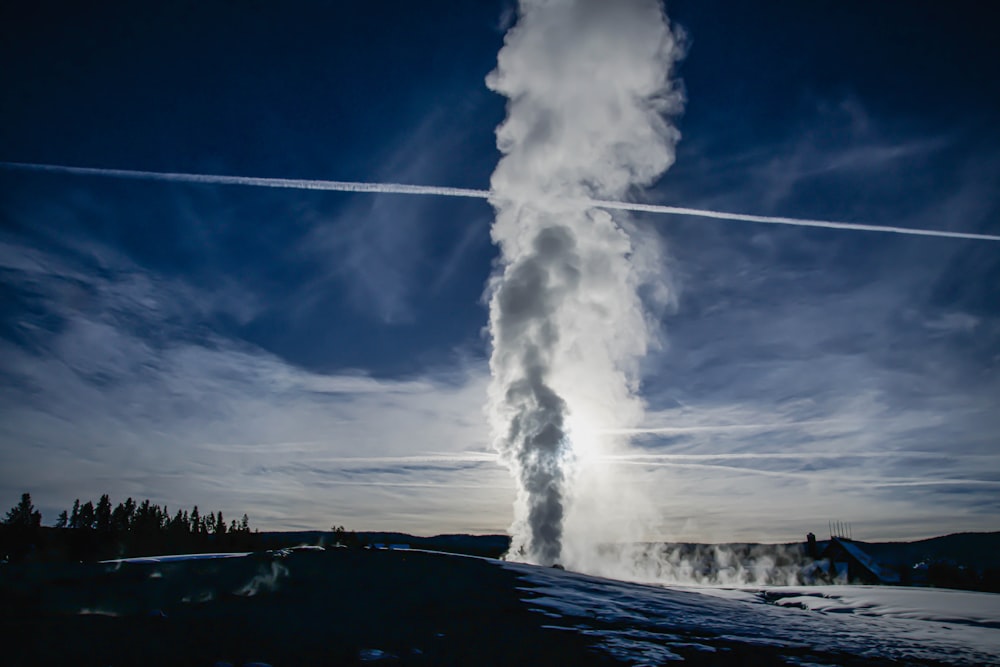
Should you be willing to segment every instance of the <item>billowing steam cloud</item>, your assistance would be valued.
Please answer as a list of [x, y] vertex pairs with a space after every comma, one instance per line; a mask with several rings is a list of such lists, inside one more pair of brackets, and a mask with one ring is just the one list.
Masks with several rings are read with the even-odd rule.
[[511, 557], [547, 565], [562, 560], [569, 515], [582, 481], [577, 464], [609, 445], [596, 432], [636, 425], [643, 409], [636, 395], [636, 364], [652, 341], [638, 290], [643, 281], [639, 249], [621, 220], [594, 206], [593, 199], [623, 199], [636, 186], [648, 185], [673, 163], [677, 132], [664, 117], [679, 110], [681, 100], [669, 77], [680, 48], [657, 0], [521, 0], [518, 23], [508, 33], [495, 70], [486, 81], [491, 89], [508, 97], [508, 116], [497, 132], [497, 144], [503, 155], [492, 178], [491, 201], [497, 212], [491, 236], [500, 249], [498, 268], [490, 283], [491, 382], [489, 410], [496, 446], [519, 484], [512, 535]]

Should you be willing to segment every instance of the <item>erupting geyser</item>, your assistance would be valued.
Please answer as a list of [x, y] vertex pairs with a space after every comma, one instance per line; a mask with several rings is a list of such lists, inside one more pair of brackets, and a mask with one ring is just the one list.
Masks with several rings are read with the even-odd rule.
[[562, 560], [573, 523], [566, 518], [590, 491], [576, 464], [600, 451], [603, 442], [593, 432], [637, 424], [643, 405], [637, 395], [637, 364], [653, 338], [639, 289], [646, 279], [640, 257], [651, 248], [638, 246], [627, 230], [626, 213], [597, 209], [587, 199], [625, 199], [634, 188], [650, 184], [672, 164], [678, 132], [664, 117], [680, 110], [681, 98], [669, 76], [681, 49], [658, 0], [521, 0], [517, 24], [509, 31], [487, 86], [509, 98], [507, 118], [497, 130], [497, 145], [503, 155], [493, 175], [490, 200], [497, 213], [491, 236], [500, 249], [499, 265], [489, 284], [492, 382], [488, 406], [496, 447], [518, 482], [510, 557], [546, 565]]

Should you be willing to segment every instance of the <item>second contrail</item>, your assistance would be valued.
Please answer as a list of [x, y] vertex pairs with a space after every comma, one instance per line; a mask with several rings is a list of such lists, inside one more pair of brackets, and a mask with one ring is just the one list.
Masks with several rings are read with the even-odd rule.
[[[159, 181], [246, 186], [304, 190], [417, 195], [489, 199], [492, 194], [489, 190], [405, 184], [235, 176], [97, 168], [30, 163], [0, 162], [0, 167], [7, 169]], [[711, 219], [835, 229], [1000, 242], [1000, 235], [983, 234], [833, 221], [746, 214], [662, 205], [589, 199], [581, 202], [597, 208], [659, 214], [691, 216]]]

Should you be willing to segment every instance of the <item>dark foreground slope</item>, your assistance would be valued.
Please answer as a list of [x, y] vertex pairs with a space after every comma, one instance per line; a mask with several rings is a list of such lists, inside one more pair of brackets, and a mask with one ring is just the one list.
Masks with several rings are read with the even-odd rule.
[[[163, 666], [265, 663], [278, 667], [305, 665], [558, 665], [665, 664], [682, 658], [688, 665], [886, 665], [989, 664], [1000, 645], [1000, 625], [963, 626], [937, 620], [933, 623], [816, 613], [784, 603], [812, 599], [813, 591], [783, 591], [778, 602], [743, 591], [710, 596], [694, 591], [627, 584], [548, 568], [499, 564], [483, 559], [414, 551], [332, 549], [218, 559], [112, 564], [23, 564], [0, 566], [0, 665], [14, 667], [49, 665], [95, 666]], [[965, 593], [978, 599], [993, 603], [989, 594]]]
[[10, 667], [44, 665], [214, 665], [218, 660], [239, 664], [259, 660], [275, 666], [375, 664], [440, 665], [609, 664], [608, 659], [590, 650], [587, 637], [542, 629], [540, 618], [519, 600], [516, 574], [477, 559], [421, 553], [340, 549], [314, 552], [298, 552], [276, 560], [255, 557], [148, 564], [57, 566], [9, 566], [0, 571], [0, 632], [3, 636], [1, 663]]

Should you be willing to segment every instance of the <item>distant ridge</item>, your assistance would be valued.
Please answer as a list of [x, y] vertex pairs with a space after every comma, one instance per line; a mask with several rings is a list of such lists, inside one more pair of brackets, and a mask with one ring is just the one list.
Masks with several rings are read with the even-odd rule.
[[[878, 561], [895, 566], [926, 561], [947, 561], [979, 569], [1000, 568], [1000, 531], [992, 532], [964, 532], [912, 541], [894, 541], [868, 542], [853, 539]], [[510, 536], [499, 534], [486, 535], [444, 534], [429, 536], [417, 536], [401, 532], [385, 531], [364, 531], [355, 534], [365, 544], [407, 544], [415, 548], [492, 557], [499, 557], [509, 548]], [[262, 543], [267, 549], [298, 544], [332, 544], [334, 534], [329, 531], [276, 531], [259, 533]], [[721, 544], [677, 543], [678, 546], [693, 547], [703, 546], [758, 547], [775, 546], [762, 543], [733, 542]], [[783, 543], [787, 547], [803, 543]], [[825, 545], [826, 541], [821, 539], [820, 544]]]
[[[406, 544], [414, 548], [436, 551], [498, 558], [509, 549], [510, 536], [497, 534], [490, 535], [446, 534], [427, 537], [398, 532], [371, 531], [354, 533], [363, 544]], [[259, 537], [264, 548], [275, 548], [305, 544], [328, 545], [334, 543], [334, 533], [330, 531], [280, 531], [276, 532], [260, 532]]]
[[963, 532], [909, 542], [879, 542], [863, 543], [870, 554], [885, 563], [895, 565], [925, 561], [949, 561], [962, 565], [979, 569], [994, 568], [1000, 567], [1000, 531], [995, 532]]

